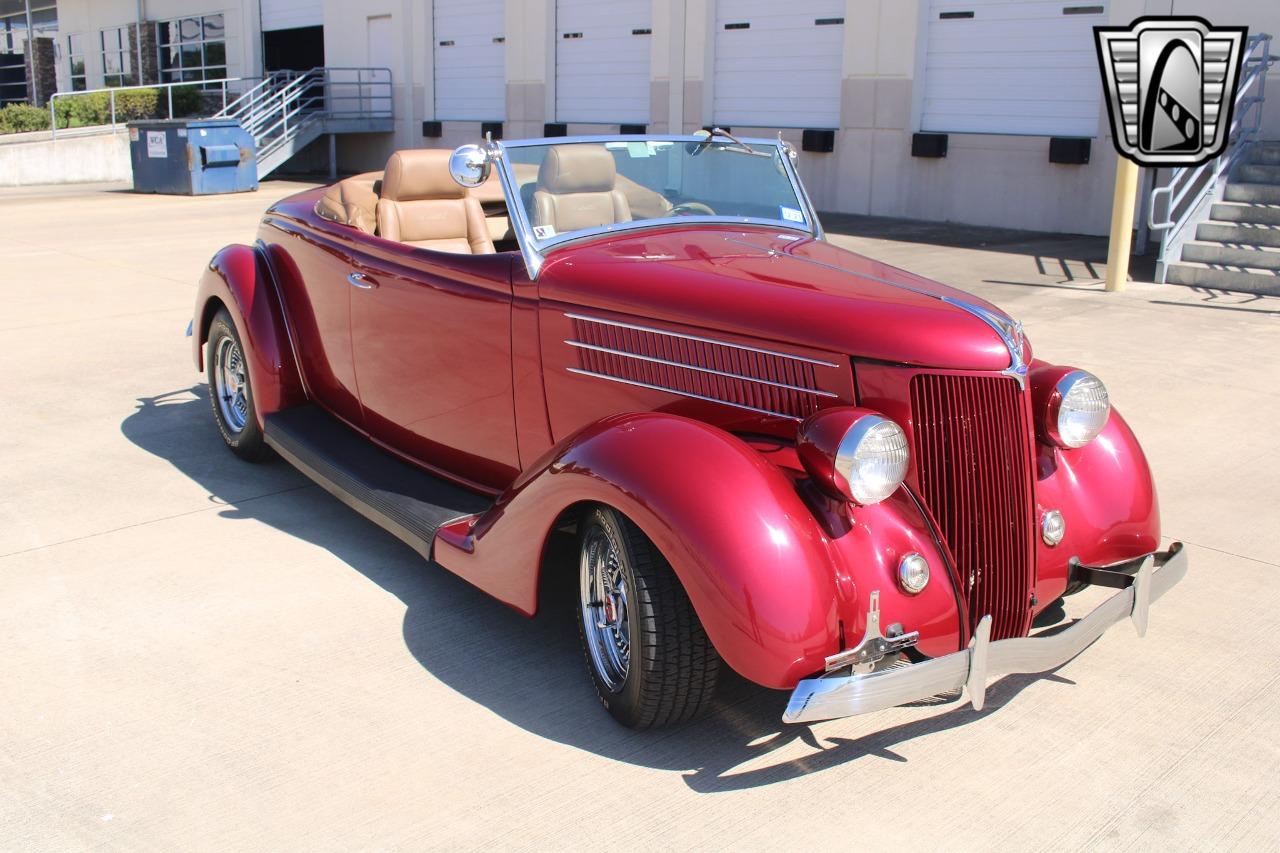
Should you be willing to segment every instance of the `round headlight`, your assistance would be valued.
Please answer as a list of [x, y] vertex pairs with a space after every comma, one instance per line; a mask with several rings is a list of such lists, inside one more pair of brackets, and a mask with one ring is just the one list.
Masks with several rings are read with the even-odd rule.
[[878, 503], [893, 494], [906, 476], [909, 458], [906, 437], [900, 426], [879, 415], [859, 408], [834, 408], [821, 411], [809, 417], [800, 427], [798, 449], [800, 458], [805, 467], [823, 487], [837, 496], [864, 505]]
[[1042, 518], [1041, 525], [1042, 539], [1046, 545], [1053, 547], [1060, 544], [1065, 535], [1065, 520], [1060, 511], [1056, 510], [1051, 510], [1046, 512]]
[[903, 557], [899, 565], [899, 582], [903, 589], [911, 594], [919, 594], [927, 585], [930, 578], [930, 569], [927, 561], [922, 555], [913, 552]]
[[1093, 440], [1106, 425], [1110, 410], [1109, 397], [1106, 387], [1096, 376], [1084, 371], [1074, 370], [1063, 376], [1057, 383], [1053, 397], [1057, 400], [1056, 415], [1051, 411], [1058, 442], [1066, 447], [1073, 448], [1081, 447]]

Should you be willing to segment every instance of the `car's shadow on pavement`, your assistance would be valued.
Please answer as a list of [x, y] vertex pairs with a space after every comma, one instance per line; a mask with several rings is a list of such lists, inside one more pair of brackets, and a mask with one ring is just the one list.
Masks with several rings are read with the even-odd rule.
[[[691, 790], [709, 793], [755, 787], [804, 776], [859, 760], [907, 761], [892, 748], [916, 738], [977, 722], [1010, 700], [1037, 677], [1010, 676], [989, 686], [985, 711], [976, 714], [966, 703], [942, 712], [922, 707], [920, 719], [849, 738], [779, 722], [787, 694], [760, 688], [728, 672], [710, 715], [690, 724], [639, 733], [617, 726], [599, 706], [585, 669], [572, 607], [576, 599], [573, 572], [561, 572], [543, 589], [541, 613], [530, 621], [440, 567], [425, 563], [415, 552], [341, 504], [279, 460], [256, 466], [237, 461], [222, 445], [211, 416], [206, 387], [202, 385], [139, 399], [136, 410], [120, 424], [123, 435], [138, 447], [165, 460], [208, 491], [232, 526], [236, 519], [250, 518], [322, 547], [402, 601], [406, 609], [402, 630], [406, 648], [434, 678], [528, 732], [616, 760], [680, 773]], [[572, 542], [559, 549], [559, 559], [573, 561]]]

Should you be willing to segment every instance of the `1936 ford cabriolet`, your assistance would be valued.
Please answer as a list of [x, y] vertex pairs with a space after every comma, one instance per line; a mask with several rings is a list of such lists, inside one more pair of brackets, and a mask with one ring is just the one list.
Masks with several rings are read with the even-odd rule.
[[[1184, 576], [1187, 557], [1178, 543], [1160, 553], [1157, 500], [1144, 454], [1093, 374], [1035, 360], [1019, 324], [981, 299], [828, 244], [783, 141], [739, 139], [718, 130], [693, 136], [559, 138], [396, 152], [384, 169], [288, 198], [266, 212], [256, 244], [222, 249], [201, 278], [193, 322], [194, 361], [208, 373], [214, 418], [227, 445], [245, 460], [260, 460], [272, 449], [343, 501], [441, 565], [523, 613], [534, 615], [541, 581], [558, 566], [546, 547], [554, 533], [577, 535], [577, 612], [586, 661], [602, 702], [621, 723], [641, 727], [688, 719], [709, 704], [722, 666], [766, 687], [792, 690], [783, 720], [802, 722], [862, 713], [963, 689], [980, 709], [988, 676], [1052, 670], [1127, 616], [1144, 632], [1149, 604]], [[1033, 618], [1063, 595], [1093, 583], [1118, 590], [1084, 618], [1050, 635], [1030, 636]]]

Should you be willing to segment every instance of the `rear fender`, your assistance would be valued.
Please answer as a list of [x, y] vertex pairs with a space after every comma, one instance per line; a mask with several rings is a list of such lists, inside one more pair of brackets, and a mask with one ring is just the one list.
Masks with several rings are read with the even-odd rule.
[[[860, 570], [881, 589], [886, 621], [916, 622], [898, 601], [903, 597], [866, 549], [884, 545], [890, 526], [882, 534], [846, 528], [834, 543], [823, 522], [798, 494], [796, 483], [742, 440], [701, 422], [656, 412], [607, 418], [552, 449], [479, 519], [445, 528], [436, 539], [435, 560], [527, 615], [536, 612], [541, 555], [554, 524], [565, 510], [581, 502], [601, 503], [619, 510], [639, 526], [672, 565], [719, 654], [741, 675], [767, 687], [786, 688], [823, 667], [825, 657], [860, 639], [868, 591], [856, 587]], [[946, 620], [947, 651], [955, 651], [955, 606], [945, 577], [939, 584]], [[927, 534], [921, 549], [932, 547]]]
[[233, 244], [219, 251], [201, 276], [196, 299], [192, 339], [193, 359], [198, 370], [204, 371], [204, 349], [212, 321], [220, 307], [225, 307], [230, 314], [246, 350], [245, 356], [259, 427], [267, 414], [305, 402], [306, 396], [271, 271], [264, 255], [253, 247]]

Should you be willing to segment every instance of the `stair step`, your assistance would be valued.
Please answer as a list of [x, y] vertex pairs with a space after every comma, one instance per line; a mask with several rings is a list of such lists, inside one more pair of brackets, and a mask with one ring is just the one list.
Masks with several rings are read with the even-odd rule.
[[1236, 202], [1219, 202], [1213, 204], [1211, 210], [1211, 219], [1223, 222], [1237, 222], [1274, 225], [1280, 225], [1280, 204], [1270, 205], [1258, 203]]
[[1274, 185], [1265, 183], [1231, 182], [1225, 187], [1224, 198], [1229, 201], [1271, 204], [1280, 204], [1280, 185]]
[[1248, 182], [1264, 184], [1280, 185], [1280, 164], [1269, 164], [1253, 162], [1249, 162], [1239, 166], [1232, 177], [1242, 182]]
[[1203, 241], [1250, 246], [1263, 246], [1280, 248], [1280, 225], [1246, 222], [1212, 221], [1199, 222], [1196, 231], [1196, 240]]
[[1181, 262], [1168, 265], [1167, 278], [1168, 283], [1206, 287], [1266, 295], [1280, 296], [1280, 277], [1275, 270], [1266, 270], [1218, 267], [1206, 264], [1190, 262]]
[[315, 405], [305, 405], [267, 415], [264, 440], [284, 458], [335, 497], [431, 559], [433, 540], [440, 527], [486, 510], [493, 504], [489, 499], [463, 489], [389, 455]]
[[1256, 145], [1251, 149], [1248, 163], [1268, 165], [1280, 165], [1280, 145], [1268, 144]]
[[1184, 242], [1182, 249], [1182, 259], [1210, 264], [1274, 270], [1280, 270], [1280, 248], [1263, 246], [1237, 246], [1216, 242], [1207, 242], [1196, 240]]

